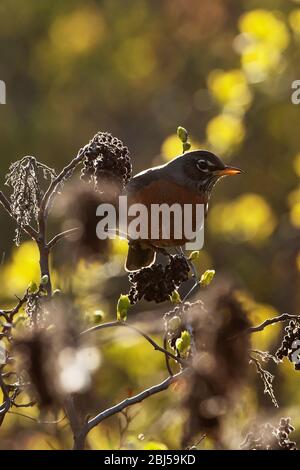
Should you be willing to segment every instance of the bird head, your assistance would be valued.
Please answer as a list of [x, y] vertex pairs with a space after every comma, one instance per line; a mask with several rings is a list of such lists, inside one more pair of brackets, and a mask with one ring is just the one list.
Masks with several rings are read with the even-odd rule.
[[186, 182], [191, 185], [196, 187], [200, 191], [210, 191], [213, 187], [222, 177], [234, 175], [242, 173], [241, 169], [231, 166], [225, 165], [219, 157], [209, 151], [203, 150], [194, 150], [196, 151], [187, 152], [170, 162], [171, 166], [174, 166], [174, 172], [176, 168], [183, 176]]

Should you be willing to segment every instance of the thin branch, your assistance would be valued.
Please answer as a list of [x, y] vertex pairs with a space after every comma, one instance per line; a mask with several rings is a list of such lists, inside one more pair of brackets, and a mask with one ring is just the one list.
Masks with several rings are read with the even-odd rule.
[[30, 237], [35, 240], [37, 240], [38, 236], [38, 232], [32, 227], [30, 225], [26, 225], [24, 226], [20, 225], [11, 210], [9, 201], [8, 200], [2, 191], [0, 191], [0, 203], [4, 208], [9, 215], [26, 234]]
[[9, 319], [8, 316], [5, 311], [1, 310], [0, 311], [0, 317], [4, 317], [7, 323], [8, 321], [9, 323]]
[[63, 238], [66, 234], [59, 234], [51, 240], [50, 244], [47, 244], [46, 240], [47, 224], [48, 214], [54, 197], [57, 193], [66, 178], [70, 176], [76, 167], [82, 160], [84, 157], [84, 152], [86, 147], [82, 147], [79, 151], [76, 157], [53, 179], [43, 197], [40, 205], [38, 221], [39, 233], [38, 245], [40, 253], [40, 261], [41, 277], [46, 274], [48, 277], [48, 282], [45, 288], [50, 297], [52, 290], [51, 278], [49, 268], [49, 256], [51, 249], [59, 240]]
[[46, 425], [53, 425], [58, 424], [65, 420], [66, 419], [66, 415], [61, 418], [57, 420], [53, 421], [48, 421], [38, 420], [38, 419], [20, 412], [12, 411], [8, 411], [8, 413], [29, 419], [39, 424]]
[[84, 430], [85, 435], [92, 429], [104, 420], [113, 415], [122, 411], [126, 408], [133, 405], [138, 403], [153, 395], [161, 392], [168, 389], [170, 385], [177, 381], [181, 378], [187, 373], [187, 369], [173, 376], [169, 377], [162, 382], [149, 388], [138, 394], [132, 397], [126, 399], [114, 406], [105, 410], [89, 420]]
[[51, 183], [44, 195], [41, 205], [40, 211], [46, 218], [48, 213], [52, 198], [54, 197], [58, 190], [60, 185], [66, 177], [68, 177], [73, 172], [76, 167], [82, 160], [84, 157], [85, 146], [79, 150], [79, 151], [76, 157], [65, 167], [63, 169]]
[[267, 362], [270, 360], [274, 361], [277, 365], [280, 362], [276, 357], [267, 351], [265, 351], [254, 349], [250, 349], [250, 353], [255, 354], [260, 357], [263, 362]]
[[28, 291], [26, 291], [26, 292], [22, 298], [18, 298], [17, 296], [18, 301], [17, 305], [13, 308], [8, 310], [2, 310], [1, 313], [9, 317], [9, 319], [11, 322], [13, 318], [16, 313], [18, 313], [21, 308], [26, 302], [28, 298]]
[[194, 282], [194, 283], [192, 287], [190, 289], [185, 296], [182, 301], [182, 309], [184, 306], [184, 304], [188, 299], [196, 290], [199, 286], [200, 287], [199, 281], [194, 277], [193, 276]]
[[8, 410], [8, 414], [11, 414], [26, 418], [37, 423], [39, 423], [39, 421], [37, 419], [25, 414], [19, 412], [9, 411]]
[[203, 434], [197, 442], [192, 445], [188, 447], [187, 446], [187, 450], [196, 450], [199, 444], [205, 439], [206, 439], [207, 435], [205, 434]]
[[264, 369], [259, 361], [259, 360], [252, 356], [250, 356], [250, 362], [254, 363], [256, 367], [257, 372], [260, 376], [263, 382], [264, 386], [264, 394], [268, 394], [270, 397], [274, 406], [279, 409], [279, 406], [276, 398], [275, 395], [272, 383], [274, 379], [274, 375], [273, 375], [268, 371]]
[[176, 356], [164, 348], [160, 346], [149, 336], [138, 328], [128, 323], [119, 321], [114, 322], [110, 322], [97, 325], [86, 330], [80, 333], [83, 335], [97, 331], [109, 328], [118, 327], [125, 327], [130, 329], [136, 332], [142, 336], [152, 345], [154, 349], [163, 353], [182, 365], [186, 366], [188, 362]]
[[[170, 364], [170, 358], [168, 354], [165, 354], [165, 357], [166, 367], [168, 371], [170, 376], [172, 376], [174, 375]], [[167, 333], [165, 333], [164, 336], [163, 345], [164, 343], [164, 349], [167, 350], [168, 343], [167, 338]]]
[[287, 313], [282, 314], [282, 315], [268, 319], [261, 323], [260, 325], [251, 327], [247, 329], [247, 333], [253, 333], [257, 332], [262, 331], [268, 326], [276, 323], [281, 322], [288, 320], [296, 320], [300, 321], [300, 316], [296, 315], [292, 315]]
[[11, 404], [17, 408], [24, 408], [33, 407], [38, 402], [34, 401], [31, 401], [24, 404], [19, 404], [17, 403], [13, 400], [11, 400]]
[[66, 238], [74, 233], [79, 230], [79, 227], [75, 227], [77, 228], [73, 228], [60, 233], [54, 236], [51, 241], [47, 244], [48, 249], [52, 249], [55, 245], [65, 238]]
[[[8, 403], [8, 410], [10, 406], [10, 400], [8, 390], [5, 383], [4, 382], [2, 376], [2, 374], [0, 374], [0, 387], [2, 391], [4, 402], [0, 408], [1, 408], [1, 410], [0, 412], [2, 413], [3, 406], [7, 401]], [[6, 405], [3, 407], [6, 408]]]
[[6, 414], [9, 410], [11, 405], [11, 403], [8, 390], [4, 381], [2, 377], [2, 375], [0, 372], [0, 386], [3, 396], [3, 402], [0, 406], [0, 425], [2, 424]]
[[81, 415], [76, 408], [74, 400], [74, 397], [71, 395], [65, 399], [64, 404], [65, 413], [66, 413], [73, 436], [73, 450], [83, 450], [84, 446], [86, 434], [82, 432], [86, 429], [86, 420], [83, 421]]

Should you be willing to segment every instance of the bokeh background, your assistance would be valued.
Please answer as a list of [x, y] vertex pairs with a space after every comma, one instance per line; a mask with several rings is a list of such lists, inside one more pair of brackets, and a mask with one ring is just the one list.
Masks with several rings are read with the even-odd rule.
[[[298, 313], [300, 306], [300, 188], [300, 151], [299, 132], [300, 106], [291, 103], [292, 82], [300, 77], [300, 2], [295, 0], [162, 0], [97, 0], [59, 2], [43, 1], [2, 0], [0, 6], [0, 77], [7, 85], [7, 105], [0, 105], [1, 184], [11, 162], [25, 155], [33, 155], [49, 166], [61, 169], [98, 130], [108, 131], [122, 139], [131, 151], [134, 173], [181, 153], [181, 145], [176, 136], [176, 127], [181, 125], [188, 129], [193, 148], [207, 148], [246, 171], [242, 176], [221, 182], [214, 191], [206, 227], [205, 247], [199, 261], [199, 270], [216, 269], [215, 283], [224, 277], [237, 283], [253, 324], [283, 312]], [[123, 331], [111, 337], [103, 335], [101, 344], [103, 361], [97, 380], [100, 409], [113, 404], [131, 391], [136, 392], [165, 376], [163, 358], [136, 337], [124, 337]], [[82, 259], [73, 270], [71, 282], [78, 295], [78, 303], [91, 323], [98, 321], [103, 312], [105, 319], [114, 318], [116, 301], [123, 286], [126, 292], [126, 277], [123, 268], [126, 246], [119, 241], [112, 243], [92, 264]], [[176, 394], [167, 393], [131, 410], [134, 417], [121, 446], [178, 448], [183, 417], [176, 405]], [[290, 415], [300, 434], [299, 398], [299, 377], [290, 364], [284, 362], [276, 371], [274, 388], [281, 406], [279, 411], [273, 408], [255, 374], [237, 406], [234, 426], [238, 443], [243, 427], [257, 414], [274, 417]], [[15, 294], [21, 295], [31, 281], [38, 280], [37, 251], [29, 240], [17, 248], [13, 246], [14, 225], [0, 209], [1, 299], [3, 306], [11, 305]], [[1, 428], [1, 447], [20, 448], [63, 448], [68, 442], [63, 421], [58, 431], [52, 426], [40, 426], [28, 419], [10, 414]], [[119, 420], [114, 417], [92, 432], [88, 441], [91, 448], [114, 448], [119, 445]], [[254, 347], [273, 350], [280, 340], [281, 327], [274, 327], [254, 339]], [[52, 260], [56, 287], [63, 287], [66, 280], [64, 265], [68, 260], [60, 255], [59, 263]], [[37, 417], [38, 411], [30, 408], [26, 414]], [[209, 447], [209, 441], [203, 441], [202, 448]]]

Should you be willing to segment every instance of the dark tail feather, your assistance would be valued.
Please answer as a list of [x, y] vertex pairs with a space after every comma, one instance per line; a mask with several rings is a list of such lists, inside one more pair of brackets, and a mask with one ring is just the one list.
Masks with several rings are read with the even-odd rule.
[[128, 271], [136, 271], [144, 267], [151, 265], [155, 260], [156, 255], [155, 251], [151, 248], [142, 246], [138, 243], [129, 243], [127, 258], [125, 268]]

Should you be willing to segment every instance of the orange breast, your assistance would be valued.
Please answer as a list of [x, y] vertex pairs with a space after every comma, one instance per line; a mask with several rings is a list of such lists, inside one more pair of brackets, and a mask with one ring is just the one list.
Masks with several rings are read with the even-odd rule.
[[[128, 196], [128, 208], [131, 204], [140, 203], [147, 207], [148, 213], [148, 221], [149, 243], [159, 246], [179, 246], [185, 244], [187, 240], [182, 232], [182, 237], [179, 239], [175, 237], [176, 229], [181, 222], [183, 233], [184, 219], [178, 219], [178, 213], [175, 217], [173, 211], [169, 220], [169, 227], [163, 227], [162, 220], [159, 220], [158, 234], [158, 239], [151, 237], [151, 227], [154, 222], [151, 217], [151, 206], [154, 204], [166, 204], [170, 207], [174, 204], [179, 204], [181, 208], [182, 218], [184, 213], [184, 205], [191, 204], [191, 214], [190, 221], [187, 222], [191, 224], [192, 231], [196, 230], [196, 204], [207, 204], [207, 197], [203, 193], [202, 195], [181, 186], [171, 181], [155, 180], [143, 188], [132, 192]], [[169, 229], [170, 236], [167, 240], [163, 236], [163, 232], [166, 228]]]

